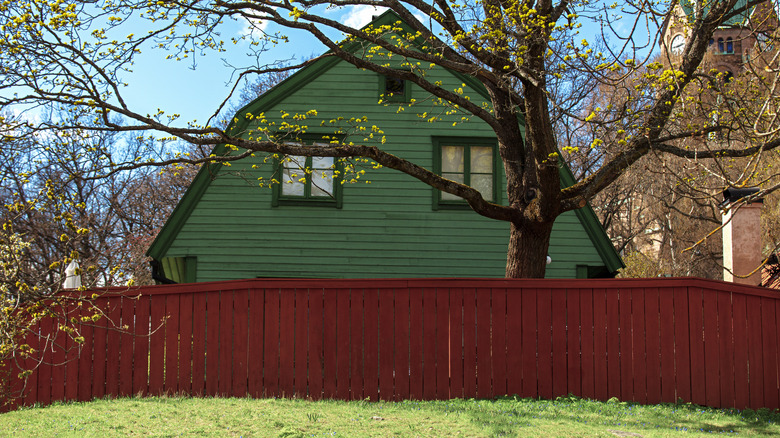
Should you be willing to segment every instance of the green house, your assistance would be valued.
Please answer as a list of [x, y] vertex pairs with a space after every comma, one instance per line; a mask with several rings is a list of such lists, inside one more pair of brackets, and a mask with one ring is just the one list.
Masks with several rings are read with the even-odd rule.
[[[259, 154], [227, 164], [204, 165], [147, 252], [157, 269], [157, 276], [177, 282], [197, 282], [260, 277], [339, 278], [448, 277], [504, 277], [510, 225], [475, 214], [462, 200], [440, 192], [403, 173], [365, 163], [344, 163], [332, 158], [279, 157]], [[306, 131], [288, 135], [297, 143], [344, 141], [381, 145], [384, 150], [455, 180], [462, 180], [480, 190], [485, 197], [506, 204], [505, 181], [494, 135], [487, 124], [441, 105], [421, 88], [360, 69], [336, 57], [326, 57], [301, 70], [239, 111], [229, 129], [253, 138], [273, 132], [292, 132], [304, 125]], [[561, 215], [556, 222], [549, 247], [548, 278], [580, 278], [612, 275], [623, 265], [590, 206]], [[482, 85], [472, 79], [438, 67], [427, 70], [427, 77], [455, 90], [461, 89], [474, 102], [490, 102]], [[387, 11], [368, 26], [402, 26], [397, 16]], [[344, 46], [363, 56], [376, 56], [370, 49], [355, 41]], [[569, 170], [561, 169], [562, 183], [574, 183]], [[214, 154], [231, 153], [228, 145], [218, 145]], [[388, 59], [393, 68], [405, 68], [403, 60]], [[309, 178], [301, 169], [313, 169]]]

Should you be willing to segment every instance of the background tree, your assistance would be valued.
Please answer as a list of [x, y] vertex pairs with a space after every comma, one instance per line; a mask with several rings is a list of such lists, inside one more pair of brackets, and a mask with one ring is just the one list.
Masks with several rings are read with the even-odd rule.
[[[506, 272], [507, 277], [542, 277], [552, 225], [560, 213], [581, 207], [642, 162], [671, 154], [690, 161], [710, 160], [722, 186], [749, 184], [765, 153], [780, 145], [774, 130], [774, 120], [762, 118], [768, 126], [751, 125], [751, 111], [738, 111], [738, 101], [717, 86], [717, 78], [702, 65], [712, 33], [731, 17], [762, 2], [757, 1], [717, 0], [693, 4], [687, 36], [679, 57], [669, 64], [649, 63], [648, 58], [659, 46], [658, 25], [672, 14], [675, 3], [643, 1], [610, 6], [590, 1], [508, 1], [478, 0], [461, 2], [398, 0], [360, 1], [167, 1], [151, 3], [124, 0], [94, 3], [11, 3], [0, 9], [4, 26], [0, 41], [2, 107], [62, 105], [95, 118], [88, 128], [65, 121], [27, 123], [33, 131], [56, 130], [58, 134], [84, 129], [139, 133], [151, 140], [177, 138], [201, 147], [222, 142], [236, 147], [236, 152], [224, 157], [194, 158], [174, 151], [167, 155], [138, 154], [139, 160], [115, 160], [105, 156], [96, 157], [108, 174], [119, 169], [136, 169], [151, 157], [160, 165], [235, 160], [256, 152], [368, 158], [384, 166], [405, 172], [437, 189], [462, 197], [478, 214], [511, 223]], [[415, 83], [448, 108], [493, 127], [507, 178], [508, 205], [497, 205], [485, 200], [475, 188], [451, 181], [370, 144], [344, 142], [336, 146], [302, 147], [282, 142], [270, 128], [249, 139], [212, 126], [178, 122], [175, 110], [148, 115], [130, 107], [124, 97], [123, 79], [140, 51], [155, 51], [162, 58], [181, 59], [230, 50], [219, 34], [220, 24], [231, 19], [273, 24], [280, 31], [251, 36], [258, 54], [266, 43], [284, 42], [283, 28], [306, 31], [330, 50], [324, 56], [336, 56], [360, 68]], [[392, 9], [408, 26], [356, 29], [334, 19], [327, 8], [362, 5]], [[475, 104], [459, 92], [428, 81], [425, 74], [431, 68], [444, 68], [473, 77], [485, 86], [492, 102], [486, 108]], [[624, 104], [593, 108], [588, 114], [571, 110], [582, 92], [602, 84], [615, 84], [639, 71], [641, 76], [632, 87], [625, 87]], [[605, 149], [573, 187], [561, 188], [559, 179], [560, 153], [589, 155], [588, 148]], [[561, 121], [587, 125], [594, 135], [590, 145], [560, 143], [554, 126]], [[692, 124], [687, 111], [702, 113], [706, 106], [729, 115]], [[365, 44], [366, 50], [349, 52], [333, 38], [336, 33]], [[711, 133], [730, 139], [739, 137], [739, 143], [714, 145], [696, 140]], [[732, 173], [725, 160], [747, 158], [746, 171]], [[771, 106], [776, 98], [774, 87], [764, 87], [757, 96]], [[384, 62], [391, 55], [404, 60], [409, 69], [393, 69]], [[773, 84], [777, 69], [771, 64], [759, 82]], [[518, 117], [525, 120], [525, 136], [521, 135]], [[595, 31], [582, 39], [581, 26]], [[258, 66], [243, 71], [278, 71]], [[711, 99], [713, 89], [728, 99]]]

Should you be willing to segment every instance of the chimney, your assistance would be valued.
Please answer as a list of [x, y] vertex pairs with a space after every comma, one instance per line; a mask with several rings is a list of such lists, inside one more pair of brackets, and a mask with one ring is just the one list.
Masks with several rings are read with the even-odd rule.
[[[732, 207], [736, 203], [742, 199], [758, 192], [759, 188], [728, 188], [723, 192], [724, 200], [720, 206], [726, 210], [722, 217], [724, 280], [742, 284], [755, 285], [761, 285], [761, 272], [758, 268], [762, 262], [761, 245], [761, 211], [763, 200], [759, 198], [744, 202]], [[754, 271], [757, 271], [748, 277], [743, 277]]]

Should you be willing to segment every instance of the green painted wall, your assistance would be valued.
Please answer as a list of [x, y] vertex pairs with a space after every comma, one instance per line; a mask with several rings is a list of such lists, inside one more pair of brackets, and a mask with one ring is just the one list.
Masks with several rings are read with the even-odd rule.
[[[509, 230], [508, 224], [482, 217], [470, 210], [432, 210], [433, 189], [409, 176], [390, 169], [368, 170], [364, 178], [372, 183], [344, 184], [343, 189], [343, 207], [288, 205], [272, 206], [272, 189], [258, 187], [257, 177], [272, 177], [273, 165], [258, 156], [227, 167], [222, 166], [176, 234], [164, 257], [197, 257], [197, 281], [207, 281], [259, 277], [381, 278], [386, 277], [503, 277]], [[379, 76], [372, 72], [362, 71], [344, 62], [339, 62], [310, 82], [268, 108], [247, 107], [250, 111], [263, 110], [269, 119], [278, 118], [282, 111], [292, 114], [317, 110], [317, 116], [306, 120], [310, 133], [330, 133], [332, 129], [320, 128], [320, 121], [343, 117], [368, 117], [368, 126], [374, 124], [384, 131], [387, 139], [383, 149], [430, 169], [433, 163], [432, 136], [494, 137], [487, 125], [476, 118], [453, 128], [452, 121], [461, 119], [461, 114], [446, 116], [444, 108], [432, 104], [423, 89], [412, 87], [412, 98], [422, 103], [398, 113], [398, 105], [377, 105]], [[570, 212], [561, 216], [555, 224], [549, 254], [553, 260], [546, 273], [551, 278], [576, 278], [576, 265], [604, 266], [603, 262], [575, 214]], [[462, 87], [461, 79], [439, 68], [428, 74], [453, 89]], [[428, 123], [417, 115], [424, 112], [442, 116], [443, 121]], [[476, 103], [483, 97], [468, 87], [465, 91]], [[362, 141], [362, 136], [350, 136], [349, 140]]]

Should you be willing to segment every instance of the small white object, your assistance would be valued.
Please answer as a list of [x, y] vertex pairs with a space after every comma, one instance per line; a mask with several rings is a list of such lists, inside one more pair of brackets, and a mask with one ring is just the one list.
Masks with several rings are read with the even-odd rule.
[[81, 276], [77, 272], [79, 268], [79, 264], [76, 260], [72, 260], [67, 267], [65, 272], [66, 274], [66, 278], [63, 284], [63, 289], [76, 289], [82, 287]]
[[552, 261], [551, 257], [549, 256], [550, 255], [546, 256], [546, 264], [549, 265]]

